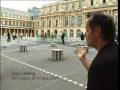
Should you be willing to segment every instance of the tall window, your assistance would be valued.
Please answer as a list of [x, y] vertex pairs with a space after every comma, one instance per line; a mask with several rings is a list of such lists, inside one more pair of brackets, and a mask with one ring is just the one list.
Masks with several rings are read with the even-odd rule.
[[72, 3], [72, 9], [76, 8], [75, 7], [75, 3]]
[[65, 8], [67, 12], [68, 8], [68, 3]]
[[81, 33], [82, 32], [78, 29], [76, 33], [77, 37], [80, 37]]
[[77, 23], [79, 27], [80, 26], [82, 25], [82, 16], [78, 16], [78, 17], [77, 21], [78, 19]]
[[91, 0], [91, 5], [93, 5], [93, 0]]
[[106, 0], [103, 0], [103, 3], [106, 3]]
[[23, 23], [23, 26], [25, 26], [25, 23]]
[[9, 25], [11, 25], [11, 21], [9, 21]]
[[72, 16], [71, 21], [71, 26], [74, 26], [75, 24], [75, 18], [76, 17]]
[[13, 26], [15, 26], [15, 21], [13, 21]]
[[57, 35], [57, 30], [54, 30], [54, 34]]
[[66, 38], [67, 36], [67, 30], [66, 29], [64, 30], [65, 36]]
[[22, 26], [22, 22], [20, 22], [20, 26]]
[[56, 7], [56, 11], [58, 11], [59, 7], [57, 5]]
[[49, 7], [49, 11], [51, 14], [51, 7]]
[[65, 17], [65, 26], [68, 26], [68, 17]]
[[51, 21], [49, 21], [49, 27], [51, 27]]
[[44, 27], [44, 20], [42, 26]]
[[79, 2], [79, 8], [83, 7], [82, 6], [82, 2]]
[[7, 25], [7, 21], [5, 21], [5, 25]]
[[58, 20], [56, 20], [56, 27], [58, 27]]
[[72, 29], [70, 31], [70, 37], [74, 37], [73, 36], [74, 33]]

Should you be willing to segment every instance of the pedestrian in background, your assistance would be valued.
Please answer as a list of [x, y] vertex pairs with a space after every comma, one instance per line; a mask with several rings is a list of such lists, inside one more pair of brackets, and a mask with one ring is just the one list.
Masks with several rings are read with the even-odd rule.
[[10, 32], [8, 32], [7, 35], [7, 42], [10, 42], [11, 36], [10, 37]]
[[62, 44], [66, 43], [65, 42], [64, 40], [65, 34], [63, 31], [61, 35]]

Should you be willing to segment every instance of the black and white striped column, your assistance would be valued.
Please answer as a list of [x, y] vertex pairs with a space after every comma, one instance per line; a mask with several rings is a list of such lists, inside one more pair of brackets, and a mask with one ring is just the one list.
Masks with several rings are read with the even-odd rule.
[[22, 52], [27, 52], [27, 45], [26, 44], [22, 44], [20, 45], [19, 46], [19, 51]]
[[61, 49], [52, 49], [52, 56], [53, 60], [63, 60], [63, 50]]

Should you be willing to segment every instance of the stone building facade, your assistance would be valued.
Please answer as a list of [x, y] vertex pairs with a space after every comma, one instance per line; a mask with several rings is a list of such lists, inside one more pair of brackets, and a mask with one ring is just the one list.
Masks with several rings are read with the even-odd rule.
[[85, 33], [85, 23], [87, 19], [86, 15], [89, 13], [93, 12], [97, 12], [106, 14], [112, 16], [115, 22], [117, 28], [118, 20], [118, 0], [63, 0], [58, 2], [42, 6], [44, 7], [30, 9], [26, 12], [16, 10], [7, 8], [1, 8], [1, 12], [0, 14], [1, 20], [0, 24], [1, 30], [0, 32], [1, 36], [5, 36], [7, 33], [8, 32], [12, 33], [14, 32], [18, 34], [23, 33], [24, 36], [29, 37], [35, 37], [36, 35], [40, 36], [42, 32], [43, 33], [47, 33], [47, 35], [51, 35], [52, 34], [56, 35], [60, 35], [61, 31], [63, 31], [65, 32], [65, 36], [70, 40], [72, 40], [76, 39], [80, 37], [81, 32]]
[[39, 33], [44, 32], [48, 33], [49, 34], [54, 33], [56, 35], [60, 35], [60, 32], [63, 31], [65, 32], [66, 36], [67, 37], [71, 40], [73, 40], [80, 37], [81, 32], [85, 33], [85, 23], [87, 18], [86, 17], [87, 14], [93, 12], [97, 12], [107, 14], [113, 17], [116, 24], [117, 26], [118, 18], [118, 1], [116, 0], [65, 0], [58, 2], [49, 4], [42, 7], [41, 6], [39, 16], [38, 18], [40, 26], [39, 29]]

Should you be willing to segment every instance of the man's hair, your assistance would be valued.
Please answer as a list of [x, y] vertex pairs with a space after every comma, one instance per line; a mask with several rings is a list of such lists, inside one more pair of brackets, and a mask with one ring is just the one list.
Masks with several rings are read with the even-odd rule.
[[109, 16], [104, 14], [96, 13], [91, 13], [93, 14], [89, 14], [88, 18], [90, 18], [88, 22], [88, 26], [93, 30], [96, 28], [94, 27], [99, 27], [101, 31], [101, 35], [104, 40], [106, 40], [110, 41], [115, 39], [115, 25], [112, 17]]

